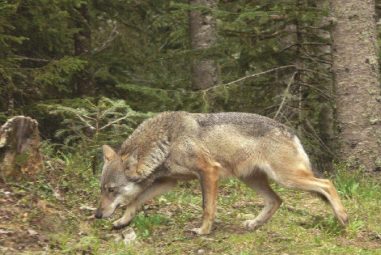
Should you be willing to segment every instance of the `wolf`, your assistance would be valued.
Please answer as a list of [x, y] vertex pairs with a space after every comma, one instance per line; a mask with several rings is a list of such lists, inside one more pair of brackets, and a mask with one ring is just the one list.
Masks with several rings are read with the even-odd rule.
[[122, 217], [113, 223], [113, 227], [117, 229], [127, 226], [142, 205], [147, 201], [170, 190], [180, 181], [197, 179], [201, 182], [203, 215], [201, 227], [192, 229], [195, 234], [203, 235], [210, 234], [215, 217], [218, 183], [222, 178], [236, 177], [264, 198], [264, 207], [257, 217], [244, 221], [243, 225], [250, 230], [254, 230], [266, 223], [281, 205], [282, 201], [269, 184], [270, 179], [284, 186], [316, 193], [328, 201], [340, 223], [344, 225], [348, 224], [348, 217], [335, 188], [330, 180], [318, 178], [313, 173], [309, 159], [298, 138], [290, 128], [270, 118], [256, 114], [235, 112], [213, 113], [163, 112], [143, 122], [125, 141], [117, 152], [108, 145], [103, 145], [104, 162], [101, 178], [101, 198], [95, 214], [96, 219], [110, 217], [119, 205], [128, 205]]

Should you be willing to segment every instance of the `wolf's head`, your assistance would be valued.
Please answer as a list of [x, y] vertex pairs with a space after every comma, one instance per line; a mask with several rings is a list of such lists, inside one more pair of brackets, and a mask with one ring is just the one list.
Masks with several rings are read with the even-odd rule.
[[101, 178], [101, 196], [99, 205], [95, 215], [96, 218], [103, 218], [110, 217], [118, 206], [122, 204], [127, 204], [132, 201], [142, 192], [143, 188], [141, 184], [132, 181], [128, 179], [125, 171], [128, 165], [133, 165], [134, 158], [132, 157], [123, 160], [110, 146], [104, 144], [103, 148], [104, 162]]

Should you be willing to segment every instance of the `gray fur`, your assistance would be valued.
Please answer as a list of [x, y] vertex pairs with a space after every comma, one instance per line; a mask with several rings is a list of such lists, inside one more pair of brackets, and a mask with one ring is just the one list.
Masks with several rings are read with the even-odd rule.
[[[123, 144], [119, 152], [120, 156], [132, 154], [138, 155], [136, 159], [138, 163], [133, 167], [130, 166], [127, 170], [127, 174], [130, 178], [135, 180], [144, 179], [151, 174], [156, 168], [165, 163], [168, 156], [173, 145], [189, 139], [203, 141], [208, 139], [205, 135], [210, 135], [212, 131], [219, 127], [226, 130], [230, 129], [233, 133], [232, 135], [239, 135], [247, 137], [263, 137], [275, 130], [279, 131], [283, 136], [291, 139], [294, 135], [291, 129], [269, 118], [255, 114], [234, 112], [204, 114], [198, 113], [176, 112], [163, 112], [143, 122]], [[242, 157], [243, 155], [236, 156]]]

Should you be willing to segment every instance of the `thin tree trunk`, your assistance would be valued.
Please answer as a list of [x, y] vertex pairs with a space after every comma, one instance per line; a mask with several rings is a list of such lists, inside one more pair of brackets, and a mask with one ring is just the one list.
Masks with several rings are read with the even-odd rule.
[[[321, 108], [319, 118], [319, 123], [317, 127], [319, 131], [322, 144], [321, 148], [324, 153], [321, 155], [325, 158], [321, 160], [319, 168], [326, 171], [333, 169], [333, 162], [335, 159], [337, 149], [336, 134], [336, 127], [337, 125], [335, 117], [335, 112], [334, 100], [330, 98], [328, 99], [322, 97], [318, 99], [321, 103]], [[330, 44], [319, 46], [319, 53], [323, 55], [327, 56], [327, 62], [332, 62], [332, 47]], [[321, 83], [321, 89], [325, 91], [329, 96], [334, 94], [334, 80], [328, 80], [325, 82]], [[325, 29], [319, 29], [317, 32], [319, 37], [328, 42], [331, 38], [331, 35], [329, 31]], [[325, 27], [330, 26], [331, 22], [329, 17], [325, 17], [316, 25], [320, 27]], [[328, 3], [324, 0], [320, 0], [316, 2], [317, 7], [321, 9], [325, 9]], [[327, 70], [332, 70], [332, 64], [328, 63], [329, 64], [324, 64]]]
[[[217, 39], [216, 22], [211, 12], [211, 11], [217, 7], [217, 0], [189, 0], [190, 7], [199, 8], [206, 8], [201, 11], [199, 10], [193, 10], [189, 12], [190, 35], [191, 46], [193, 50], [200, 51], [208, 49], [215, 45]], [[219, 82], [218, 66], [215, 60], [214, 60], [209, 57], [202, 56], [204, 52], [200, 52], [195, 58], [192, 63], [192, 87], [195, 89], [205, 89], [211, 87]]]
[[[298, 135], [301, 139], [304, 135], [304, 130], [303, 126], [304, 120], [304, 90], [302, 85], [302, 81], [303, 82], [301, 73], [298, 71], [298, 72], [295, 76], [294, 81], [296, 89], [297, 87], [298, 105], [298, 120], [297, 129]], [[302, 33], [300, 30], [300, 26], [298, 18], [296, 18], [294, 22], [296, 35], [296, 54], [295, 52], [296, 58], [295, 63], [297, 70], [303, 69], [303, 62], [301, 58], [302, 52], [302, 48], [303, 38]], [[304, 2], [300, 0], [297, 0], [297, 3], [296, 3], [298, 10], [301, 10], [304, 4]]]
[[[88, 3], [81, 3], [79, 7], [76, 9], [77, 13], [77, 17], [76, 26], [80, 31], [74, 35], [74, 52], [75, 56], [79, 56], [83, 57], [89, 54], [91, 50], [91, 36], [90, 19], [90, 15], [88, 5]], [[87, 67], [76, 77], [76, 88], [78, 96], [94, 96], [95, 92], [94, 84], [91, 78], [91, 75]]]
[[380, 98], [379, 69], [377, 56], [378, 52], [376, 42], [375, 4], [374, 0], [331, 0], [331, 6], [336, 22], [332, 32], [333, 46], [333, 69], [335, 80], [337, 115], [339, 127], [340, 158], [350, 163], [354, 167], [363, 166], [368, 171], [381, 169], [380, 159], [381, 155], [380, 136], [381, 109]]

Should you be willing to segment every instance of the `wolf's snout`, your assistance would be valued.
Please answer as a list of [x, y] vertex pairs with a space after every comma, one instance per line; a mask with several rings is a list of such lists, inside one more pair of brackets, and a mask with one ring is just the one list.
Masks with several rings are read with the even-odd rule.
[[95, 216], [95, 218], [100, 219], [104, 216], [103, 215], [102, 211], [98, 208], [96, 211]]

